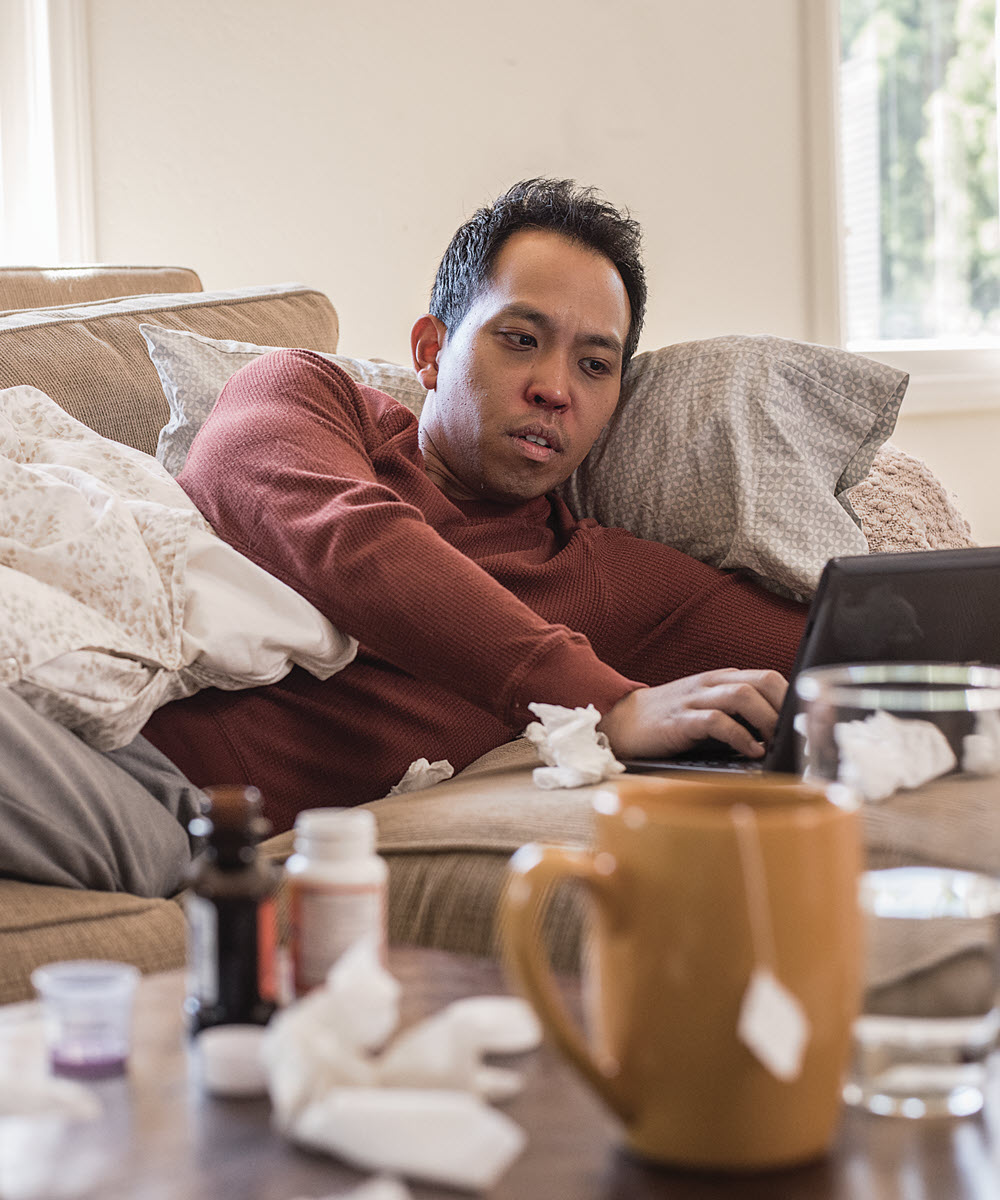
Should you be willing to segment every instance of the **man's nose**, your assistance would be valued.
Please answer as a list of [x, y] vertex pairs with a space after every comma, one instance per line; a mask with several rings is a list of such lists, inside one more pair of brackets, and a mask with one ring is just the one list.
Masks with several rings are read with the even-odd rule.
[[555, 411], [562, 411], [570, 406], [569, 377], [567, 367], [553, 356], [549, 356], [538, 364], [538, 369], [529, 385], [529, 393], [532, 403], [538, 407], [542, 407]]

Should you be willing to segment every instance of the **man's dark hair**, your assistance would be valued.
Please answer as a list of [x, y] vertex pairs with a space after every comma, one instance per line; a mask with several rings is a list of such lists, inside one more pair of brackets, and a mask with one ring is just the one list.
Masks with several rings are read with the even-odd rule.
[[623, 355], [623, 370], [636, 350], [644, 318], [647, 289], [640, 253], [641, 230], [637, 221], [598, 197], [595, 188], [577, 186], [574, 181], [533, 178], [516, 183], [490, 205], [480, 209], [456, 231], [438, 267], [430, 302], [430, 312], [451, 331], [457, 328], [490, 278], [497, 255], [511, 235], [530, 228], [559, 233], [607, 257], [621, 276], [630, 302], [631, 318]]

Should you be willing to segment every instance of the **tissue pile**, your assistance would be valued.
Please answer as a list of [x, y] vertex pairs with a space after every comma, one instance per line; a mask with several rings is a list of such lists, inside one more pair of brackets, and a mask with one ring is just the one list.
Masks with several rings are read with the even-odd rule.
[[541, 1038], [539, 1023], [523, 1000], [506, 997], [480, 997], [460, 1001], [400, 1034], [386, 1046], [399, 1021], [399, 984], [381, 965], [372, 942], [358, 942], [332, 968], [325, 984], [277, 1016], [267, 1028], [262, 1049], [276, 1126], [295, 1142], [329, 1152], [359, 1168], [391, 1173], [471, 1191], [492, 1187], [525, 1146], [525, 1132], [512, 1120], [485, 1102], [509, 1098], [522, 1087], [518, 1072], [483, 1064], [485, 1053], [519, 1053], [537, 1047]]
[[555, 705], [532, 703], [527, 706], [540, 720], [526, 726], [524, 735], [535, 747], [546, 766], [533, 770], [533, 780], [537, 787], [546, 789], [571, 788], [598, 783], [624, 771], [625, 767], [615, 758], [606, 735], [595, 730], [602, 714], [592, 705], [572, 709]]
[[839, 756], [838, 780], [856, 790], [867, 801], [878, 801], [888, 798], [901, 788], [914, 789], [952, 770], [957, 764], [956, 756], [942, 731], [930, 721], [899, 718], [886, 711], [876, 711], [865, 719], [839, 723], [834, 727], [834, 736]]
[[420, 758], [411, 763], [398, 783], [391, 787], [386, 797], [411, 793], [428, 788], [454, 776], [454, 767], [446, 760], [440, 760], [430, 763], [427, 758]]
[[963, 738], [963, 751], [962, 764], [963, 770], [972, 774], [987, 776], [1000, 773], [1000, 713], [991, 711], [976, 713], [975, 731]]

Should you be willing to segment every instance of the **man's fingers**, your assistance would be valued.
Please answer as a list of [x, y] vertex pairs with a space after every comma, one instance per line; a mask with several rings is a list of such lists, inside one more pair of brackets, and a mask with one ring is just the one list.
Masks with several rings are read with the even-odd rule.
[[699, 676], [691, 677], [691, 682], [697, 681], [705, 687], [709, 687], [737, 683], [748, 683], [767, 699], [776, 712], [780, 710], [784, 700], [788, 685], [786, 680], [780, 673], [770, 670], [744, 670], [732, 668], [725, 668], [703, 673]]
[[692, 709], [714, 709], [725, 715], [738, 715], [756, 728], [763, 739], [768, 740], [774, 735], [781, 701], [775, 705], [769, 697], [748, 681], [717, 684], [691, 697], [690, 704]]
[[751, 758], [763, 756], [764, 748], [747, 729], [720, 709], [716, 708], [697, 709], [691, 708], [688, 712], [685, 724], [685, 732], [693, 744], [705, 738], [712, 738], [730, 746], [739, 753]]
[[613, 749], [621, 758], [676, 754], [689, 748], [699, 740], [712, 736], [750, 757], [760, 757], [763, 751], [759, 741], [734, 718], [738, 717], [754, 727], [762, 739], [770, 740], [775, 732], [777, 716], [788, 685], [777, 672], [727, 669], [707, 672], [655, 687], [633, 691], [621, 699], [601, 721], [599, 728], [608, 735]]

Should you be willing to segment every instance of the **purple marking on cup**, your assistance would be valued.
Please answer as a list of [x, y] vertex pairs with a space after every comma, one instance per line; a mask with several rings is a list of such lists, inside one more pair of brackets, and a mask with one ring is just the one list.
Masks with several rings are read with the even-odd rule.
[[85, 1059], [86, 1060], [64, 1058], [56, 1051], [50, 1055], [50, 1063], [53, 1073], [61, 1076], [81, 1080], [93, 1081], [120, 1076], [126, 1073], [127, 1060], [125, 1056]]

